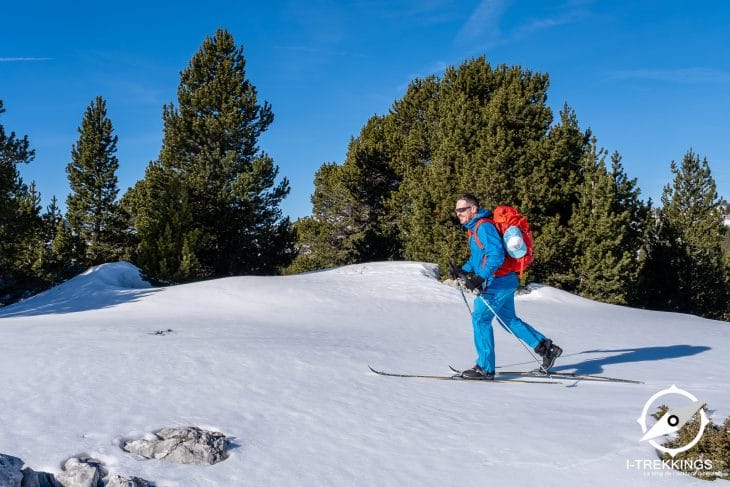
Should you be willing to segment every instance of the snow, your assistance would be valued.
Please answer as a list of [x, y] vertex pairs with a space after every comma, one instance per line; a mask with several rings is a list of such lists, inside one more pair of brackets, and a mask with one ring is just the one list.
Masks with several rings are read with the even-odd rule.
[[[656, 450], [644, 441], [636, 420], [651, 395], [674, 384], [707, 402], [711, 418], [718, 422], [730, 414], [730, 325], [682, 314], [652, 312], [598, 303], [542, 285], [516, 299], [518, 313], [566, 350], [553, 369], [644, 380], [644, 385], [563, 380], [561, 385], [547, 385], [438, 381], [384, 377], [369, 372], [368, 366], [401, 373], [446, 374], [449, 364], [468, 368], [474, 361], [471, 324], [459, 291], [438, 282], [436, 266], [412, 261], [364, 264], [287, 277], [236, 277], [162, 288], [149, 287], [130, 263], [103, 264], [41, 295], [0, 310], [0, 368], [2, 374], [0, 453], [21, 457], [32, 469], [57, 473], [67, 458], [82, 453], [103, 461], [111, 473], [140, 476], [161, 486], [220, 485], [291, 486], [354, 485], [358, 486], [539, 485], [704, 485], [701, 481], [677, 473], [658, 479], [628, 462], [657, 459]], [[180, 465], [138, 458], [121, 450], [120, 443], [171, 426], [196, 426], [221, 432], [234, 439], [229, 459], [213, 466]], [[532, 359], [514, 338], [495, 326], [498, 368], [532, 369]], [[156, 330], [174, 330], [162, 336]]]

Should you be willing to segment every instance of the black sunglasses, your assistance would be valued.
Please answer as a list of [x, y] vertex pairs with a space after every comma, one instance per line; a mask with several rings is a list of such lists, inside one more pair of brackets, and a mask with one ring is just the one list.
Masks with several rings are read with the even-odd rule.
[[455, 211], [457, 214], [462, 213], [466, 211], [474, 205], [472, 205], [468, 206], [459, 208], [456, 208]]

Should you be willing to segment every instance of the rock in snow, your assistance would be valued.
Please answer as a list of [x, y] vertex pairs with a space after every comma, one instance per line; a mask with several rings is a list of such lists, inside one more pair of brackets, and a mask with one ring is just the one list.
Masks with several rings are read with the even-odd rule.
[[29, 468], [21, 469], [24, 463], [21, 459], [6, 455], [0, 454], [0, 487], [134, 487], [148, 487], [154, 484], [138, 477], [127, 477], [116, 474], [109, 476], [102, 463], [98, 460], [87, 457], [74, 457], [66, 461], [63, 472], [58, 473], [55, 477], [51, 474], [44, 472], [37, 472]]
[[176, 463], [187, 464], [212, 465], [227, 458], [226, 449], [228, 445], [228, 439], [222, 433], [203, 430], [196, 427], [189, 427], [185, 428], [169, 428], [163, 429], [156, 433], [157, 439], [150, 440], [144, 439], [126, 441], [122, 449], [128, 452], [137, 454], [148, 459], [158, 459]]
[[49, 473], [35, 471], [29, 468], [25, 468], [23, 471], [23, 480], [20, 487], [58, 487], [59, 484], [56, 482], [53, 475]]
[[109, 481], [106, 485], [106, 487], [148, 487], [153, 484], [151, 484], [147, 481], [141, 478], [137, 477], [126, 477], [115, 474], [111, 476]]
[[24, 462], [19, 458], [6, 455], [0, 453], [0, 487], [58, 487], [59, 484], [54, 481], [54, 477], [50, 474], [45, 472], [37, 472], [29, 468], [22, 469]]
[[22, 479], [23, 479], [22, 468], [24, 462], [19, 458], [6, 455], [0, 454], [0, 487], [20, 487]]
[[56, 475], [56, 481], [64, 487], [97, 487], [100, 483], [100, 481], [106, 474], [101, 462], [95, 459], [87, 457], [82, 457], [78, 458], [74, 457], [67, 460], [64, 466], [64, 471]]

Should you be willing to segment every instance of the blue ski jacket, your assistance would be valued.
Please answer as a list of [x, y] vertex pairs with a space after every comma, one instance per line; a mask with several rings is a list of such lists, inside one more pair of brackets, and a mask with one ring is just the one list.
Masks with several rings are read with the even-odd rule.
[[[461, 268], [466, 272], [472, 272], [485, 280], [486, 287], [497, 289], [517, 287], [519, 283], [516, 273], [512, 272], [504, 276], [494, 277], [494, 273], [502, 264], [505, 258], [505, 253], [501, 237], [493, 224], [485, 221], [477, 230], [478, 237], [484, 248], [479, 248], [473, 237], [469, 237], [469, 245], [470, 255], [467, 261]], [[486, 209], [480, 209], [477, 215], [463, 226], [468, 230], [473, 231], [478, 220], [486, 217], [491, 218], [491, 212]]]

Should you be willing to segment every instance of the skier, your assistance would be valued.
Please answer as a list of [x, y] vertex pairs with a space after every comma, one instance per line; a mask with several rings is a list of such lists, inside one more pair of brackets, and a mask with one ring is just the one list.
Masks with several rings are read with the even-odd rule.
[[[501, 237], [494, 224], [485, 221], [477, 227], [477, 237], [482, 244], [478, 246], [473, 237], [469, 238], [470, 255], [468, 261], [460, 268], [455, 268], [452, 272], [452, 278], [462, 280], [467, 288], [480, 294], [475, 300], [472, 315], [474, 341], [478, 357], [475, 366], [462, 372], [462, 378], [469, 379], [494, 380], [495, 357], [492, 321], [494, 314], [482, 300], [484, 298], [505, 324], [514, 334], [543, 358], [542, 369], [547, 372], [562, 353], [562, 349], [515, 315], [514, 294], [519, 282], [516, 272], [499, 272], [505, 260], [505, 253]], [[468, 230], [473, 232], [480, 219], [491, 217], [491, 211], [484, 209], [480, 209], [478, 200], [473, 194], [465, 193], [457, 197], [455, 211], [460, 223]], [[476, 276], [468, 276], [472, 272]]]

